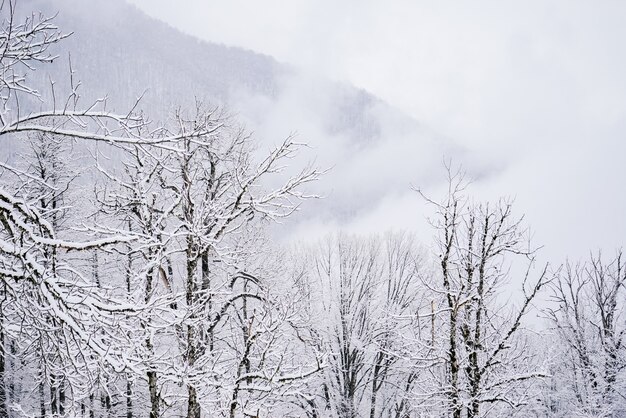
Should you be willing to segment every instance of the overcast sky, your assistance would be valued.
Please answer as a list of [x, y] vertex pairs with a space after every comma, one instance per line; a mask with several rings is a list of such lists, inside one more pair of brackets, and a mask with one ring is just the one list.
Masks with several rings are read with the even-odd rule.
[[531, 1], [517, 2], [456, 2], [291, 0], [209, 2], [202, 0], [175, 2], [168, 0], [131, 0], [144, 11], [185, 32], [209, 41], [247, 48], [332, 79], [346, 81], [367, 90], [414, 117], [419, 122], [473, 150], [473, 154], [499, 169], [476, 182], [474, 189], [478, 194], [490, 197], [506, 195], [515, 197], [518, 210], [525, 213], [539, 243], [545, 244], [551, 257], [578, 257], [601, 247], [611, 254], [626, 238], [626, 144], [623, 137], [626, 132], [626, 2]]

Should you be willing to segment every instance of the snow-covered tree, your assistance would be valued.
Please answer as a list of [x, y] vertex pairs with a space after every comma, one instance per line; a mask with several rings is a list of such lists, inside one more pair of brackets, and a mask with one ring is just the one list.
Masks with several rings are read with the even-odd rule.
[[543, 403], [550, 416], [618, 417], [626, 413], [626, 402], [623, 394], [626, 387], [626, 354], [624, 346], [624, 336], [626, 332], [624, 325], [624, 311], [626, 275], [626, 263], [620, 251], [615, 257], [606, 262], [600, 253], [583, 263], [572, 264], [568, 262], [558, 272], [552, 287], [552, 304], [546, 311], [555, 332], [555, 349], [559, 359], [552, 373], [552, 387], [546, 389], [548, 401]]
[[[440, 312], [438, 323], [440, 331], [433, 343], [440, 360], [441, 370], [433, 375], [432, 382], [426, 385], [421, 396], [426, 406], [453, 418], [468, 417], [499, 416], [512, 413], [527, 403], [527, 387], [546, 373], [537, 366], [523, 332], [524, 321], [538, 293], [547, 282], [546, 268], [539, 271], [538, 278], [531, 279], [533, 250], [529, 246], [527, 235], [520, 219], [514, 217], [511, 203], [505, 199], [490, 203], [473, 204], [464, 194], [466, 184], [461, 173], [454, 173], [448, 169], [449, 187], [447, 196], [439, 203], [426, 198], [438, 211], [431, 223], [437, 232], [437, 245], [438, 273], [433, 283], [433, 293], [441, 298], [436, 311]], [[528, 269], [517, 281], [522, 283], [521, 301], [514, 308], [504, 303], [501, 293], [505, 285], [511, 281], [513, 258], [528, 262]]]
[[[182, 399], [175, 386], [186, 386], [187, 415], [198, 418], [202, 404], [212, 403], [213, 399], [198, 398], [198, 393], [228, 388], [229, 399], [224, 410], [231, 415], [248, 407], [241, 402], [244, 393], [281, 391], [319, 368], [315, 358], [311, 370], [271, 353], [284, 351], [285, 346], [267, 343], [280, 340], [274, 332], [289, 325], [295, 314], [272, 299], [258, 272], [243, 270], [240, 257], [251, 252], [251, 226], [292, 214], [303, 197], [301, 186], [317, 178], [319, 172], [308, 167], [276, 187], [265, 187], [266, 178], [280, 174], [284, 161], [293, 157], [301, 145], [289, 138], [256, 163], [250, 137], [226, 127], [213, 111], [195, 113], [187, 120], [179, 111], [169, 126], [152, 124], [134, 109], [120, 115], [108, 111], [103, 98], [81, 108], [79, 85], [71, 72], [71, 91], [63, 98], [51, 82], [52, 100], [46, 104], [27, 76], [35, 65], [51, 63], [56, 57], [50, 49], [67, 37], [54, 24], [52, 18], [34, 14], [20, 21], [13, 1], [2, 2], [0, 74], [0, 144], [20, 144], [29, 133], [54, 138], [55, 143], [71, 143], [93, 152], [98, 161], [103, 156], [133, 155], [135, 166], [127, 165], [126, 175], [118, 176], [116, 164], [96, 171], [95, 175], [115, 184], [116, 195], [98, 194], [100, 215], [73, 221], [62, 234], [55, 213], [90, 204], [85, 193], [58, 209], [59, 185], [29, 172], [28, 168], [12, 162], [3, 163], [3, 184], [0, 190], [0, 276], [3, 297], [1, 342], [22, 341], [24, 353], [39, 351], [41, 359], [55, 359], [43, 365], [50, 377], [51, 413], [94, 414], [94, 394], [101, 391], [104, 411], [112, 412], [112, 402], [126, 386], [127, 416], [132, 415], [132, 382], [146, 382], [151, 416], [160, 416]], [[225, 344], [218, 356], [213, 350], [233, 332], [217, 339], [216, 332], [229, 328], [242, 311], [248, 319], [245, 351]], [[235, 363], [253, 364], [253, 348], [262, 359], [249, 374]], [[35, 403], [20, 404], [19, 398], [11, 407], [15, 412], [32, 410]], [[0, 384], [1, 412], [7, 412], [6, 387]], [[38, 185], [27, 192], [15, 186], [25, 181]], [[2, 366], [6, 365], [7, 344], [2, 344]], [[36, 112], [30, 111], [32, 101], [41, 101]], [[220, 368], [229, 357], [229, 368]], [[47, 414], [45, 402], [40, 414]]]
[[419, 367], [424, 365], [419, 347], [420, 324], [417, 317], [421, 300], [420, 275], [422, 260], [413, 240], [406, 234], [389, 234], [385, 238], [342, 235], [328, 238], [307, 256], [306, 285], [314, 333], [319, 336], [319, 350], [328, 352], [328, 361], [315, 398], [311, 402], [317, 414], [344, 417], [361, 417], [404, 416], [409, 410], [408, 397]]

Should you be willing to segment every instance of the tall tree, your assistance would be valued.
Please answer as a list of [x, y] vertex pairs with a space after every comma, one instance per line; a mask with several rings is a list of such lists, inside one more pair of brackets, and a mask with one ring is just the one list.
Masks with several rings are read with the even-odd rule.
[[[547, 282], [547, 266], [539, 272], [539, 278], [530, 280], [534, 250], [530, 248], [526, 231], [522, 226], [521, 219], [513, 217], [512, 202], [502, 199], [494, 203], [472, 203], [464, 194], [466, 184], [461, 173], [454, 173], [449, 169], [448, 193], [441, 203], [426, 198], [436, 209], [436, 217], [431, 221], [437, 233], [438, 284], [434, 293], [442, 296], [440, 324], [445, 333], [435, 344], [445, 372], [434, 388], [435, 398], [439, 400], [442, 410], [454, 418], [486, 416], [518, 409], [527, 403], [525, 387], [546, 373], [540, 369], [535, 369], [532, 354], [523, 337], [523, 322], [539, 292]], [[500, 299], [499, 293], [510, 279], [510, 271], [513, 258], [528, 260], [528, 269], [517, 280], [522, 283], [521, 301], [516, 308], [507, 308]]]
[[[232, 415], [242, 407], [242, 393], [275, 391], [296, 380], [296, 374], [288, 379], [276, 367], [271, 378], [265, 369], [273, 364], [266, 358], [261, 361], [257, 373], [252, 372], [254, 355], [266, 336], [273, 342], [265, 347], [270, 353], [290, 314], [271, 308], [280, 306], [280, 300], [270, 305], [265, 282], [272, 272], [258, 273], [244, 267], [244, 261], [255, 257], [257, 236], [268, 222], [291, 215], [305, 196], [300, 190], [305, 184], [316, 179], [320, 172], [308, 167], [272, 189], [265, 185], [270, 176], [277, 177], [283, 170], [282, 161], [293, 157], [301, 146], [288, 137], [267, 155], [258, 159], [252, 151], [251, 137], [231, 128], [215, 109], [205, 112], [199, 107], [193, 118], [185, 119], [180, 112], [177, 116], [179, 133], [193, 128], [199, 123], [213, 126], [210, 135], [199, 140], [181, 139], [175, 149], [156, 149], [127, 145], [123, 173], [116, 173], [99, 165], [99, 171], [109, 180], [110, 186], [98, 196], [104, 213], [112, 219], [131, 219], [132, 230], [144, 237], [132, 251], [143, 259], [140, 269], [131, 275], [143, 281], [145, 304], [157, 308], [144, 318], [146, 341], [143, 358], [146, 364], [152, 416], [160, 416], [162, 403], [170, 403], [163, 397], [178, 396], [165, 390], [170, 384], [186, 383], [187, 416], [198, 417], [203, 408], [219, 408], [228, 382], [232, 382], [228, 414]], [[170, 350], [167, 356], [158, 353], [170, 338], [177, 339], [180, 352]], [[223, 335], [222, 328], [231, 330], [237, 321], [244, 341], [232, 340], [230, 333]], [[170, 297], [166, 315], [156, 302], [164, 293]], [[179, 299], [174, 289], [181, 289], [184, 297]], [[240, 352], [236, 347], [242, 344], [246, 349]], [[256, 382], [257, 378], [265, 381], [263, 386]]]

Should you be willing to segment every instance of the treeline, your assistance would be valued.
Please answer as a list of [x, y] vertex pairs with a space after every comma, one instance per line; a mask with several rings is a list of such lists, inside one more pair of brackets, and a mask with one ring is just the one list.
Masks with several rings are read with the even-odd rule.
[[538, 265], [525, 227], [509, 201], [475, 203], [461, 174], [448, 168], [448, 193], [440, 200], [421, 195], [434, 210], [431, 238], [395, 233], [363, 237], [338, 233], [318, 243], [280, 247], [267, 230], [277, 220], [292, 216], [309, 197], [306, 186], [324, 174], [314, 167], [290, 168], [302, 145], [289, 137], [265, 154], [255, 149], [254, 140], [217, 109], [198, 105], [190, 111], [175, 110], [169, 123], [154, 124], [135, 108], [121, 115], [107, 111], [105, 99], [81, 106], [80, 85], [73, 76], [70, 91], [63, 95], [51, 86], [53, 102], [32, 106], [41, 96], [27, 77], [33, 67], [54, 61], [52, 49], [67, 38], [48, 16], [16, 17], [14, 1], [1, 4], [0, 148], [13, 150], [0, 164], [0, 416], [166, 417], [171, 416], [292, 417], [617, 417], [626, 415], [624, 331], [625, 264], [619, 252], [612, 259], [594, 255], [588, 261], [555, 267]]

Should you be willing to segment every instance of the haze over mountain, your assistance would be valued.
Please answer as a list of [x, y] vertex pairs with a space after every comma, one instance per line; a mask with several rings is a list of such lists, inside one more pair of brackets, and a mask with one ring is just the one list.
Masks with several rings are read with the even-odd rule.
[[[49, 14], [59, 12], [57, 23], [62, 30], [75, 32], [59, 50], [59, 62], [40, 71], [40, 79], [47, 84], [50, 69], [60, 92], [68, 79], [67, 51], [71, 51], [76, 78], [82, 81], [85, 100], [108, 95], [110, 107], [124, 111], [145, 91], [141, 106], [152, 119], [164, 119], [175, 107], [191, 108], [196, 99], [224, 107], [250, 132], [264, 151], [292, 133], [311, 146], [310, 153], [302, 156], [299, 164], [315, 159], [317, 166], [333, 168], [312, 190], [328, 198], [303, 205], [301, 215], [289, 220], [291, 235], [317, 237], [337, 228], [362, 232], [383, 231], [389, 228], [425, 230], [424, 206], [409, 186], [413, 183], [437, 195], [443, 182], [442, 160], [449, 159], [464, 167], [476, 181], [474, 189], [482, 198], [493, 199], [503, 195], [516, 197], [518, 209], [537, 232], [536, 243], [546, 245], [545, 254], [557, 264], [566, 256], [582, 256], [591, 248], [618, 246], [624, 223], [615, 228], [610, 221], [623, 206], [625, 200], [617, 195], [610, 197], [611, 203], [605, 206], [600, 199], [584, 199], [597, 191], [592, 185], [594, 176], [613, 188], [617, 179], [610, 171], [620, 153], [612, 153], [594, 141], [617, 147], [613, 133], [590, 140], [592, 122], [579, 121], [590, 128], [562, 130], [563, 120], [550, 125], [546, 116], [532, 124], [521, 126], [496, 115], [488, 122], [495, 130], [476, 143], [454, 133], [453, 139], [438, 134], [440, 127], [432, 129], [369, 93], [342, 82], [331, 81], [315, 73], [278, 62], [270, 57], [247, 50], [199, 40], [145, 14], [135, 7], [121, 0], [106, 2], [69, 0], [50, 2], [31, 0], [19, 4], [23, 10], [42, 10]], [[597, 221], [599, 225], [583, 224], [580, 220], [590, 212], [605, 213]], [[547, 107], [568, 114], [553, 98]], [[513, 118], [530, 111], [520, 104], [520, 111], [509, 110]], [[503, 137], [490, 148], [489, 136]], [[563, 201], [568, 209], [556, 220], [554, 215], [563, 209]], [[586, 155], [591, 156], [590, 164], [580, 164]], [[575, 102], [569, 102], [567, 109], [576, 107]], [[608, 159], [613, 163], [602, 164], [602, 159]]]
[[[200, 38], [262, 51], [286, 62], [361, 86], [406, 112], [421, 123], [449, 137], [470, 151], [462, 156], [454, 154], [456, 162], [472, 169], [474, 177], [480, 178], [472, 188], [473, 193], [480, 191], [482, 200], [505, 195], [516, 197], [516, 207], [537, 232], [536, 239], [558, 264], [566, 257], [585, 257], [590, 248], [619, 248], [626, 233], [626, 223], [620, 218], [626, 207], [625, 194], [611, 192], [620, 189], [623, 155], [626, 150], [623, 138], [626, 105], [625, 60], [622, 44], [626, 36], [626, 3], [569, 1], [519, 3], [486, 1], [479, 6], [451, 1], [435, 2], [395, 1], [389, 4], [376, 1], [335, 2], [314, 0], [249, 2], [245, 0], [222, 3], [188, 0], [183, 5], [166, 0], [129, 0], [149, 14]], [[423, 206], [417, 205], [413, 211], [423, 213]]]
[[300, 157], [303, 162], [314, 160], [317, 166], [332, 168], [325, 178], [311, 190], [328, 198], [303, 205], [303, 214], [293, 220], [308, 235], [318, 236], [338, 226], [349, 229], [380, 231], [390, 227], [404, 227], [414, 219], [420, 223], [422, 217], [414, 214], [414, 204], [407, 205], [407, 199], [418, 201], [409, 184], [417, 182], [423, 187], [440, 176], [443, 156], [451, 157], [461, 149], [373, 95], [344, 83], [331, 81], [313, 74], [308, 74], [254, 52], [198, 40], [146, 15], [135, 7], [120, 0], [107, 2], [66, 0], [55, 2], [31, 0], [18, 5], [25, 10], [41, 10], [46, 14], [59, 13], [56, 22], [62, 31], [74, 33], [66, 42], [55, 65], [42, 67], [39, 72], [42, 93], [49, 90], [48, 79], [54, 79], [56, 92], [67, 90], [69, 78], [68, 50], [76, 79], [81, 81], [84, 103], [107, 95], [109, 108], [125, 112], [143, 94], [139, 108], [146, 109], [150, 119], [164, 120], [178, 107], [192, 108], [196, 100], [223, 107], [254, 136], [264, 151], [292, 133], [311, 146], [310, 152]]

